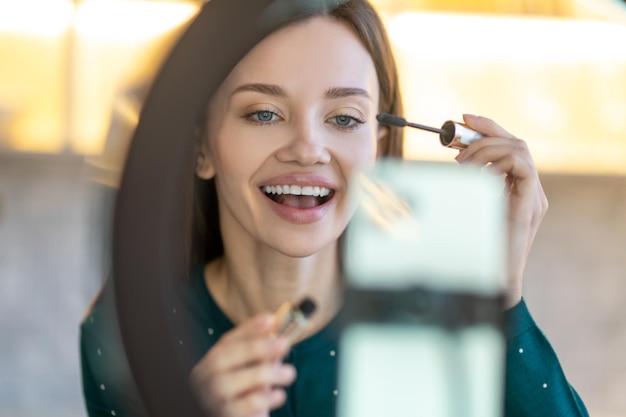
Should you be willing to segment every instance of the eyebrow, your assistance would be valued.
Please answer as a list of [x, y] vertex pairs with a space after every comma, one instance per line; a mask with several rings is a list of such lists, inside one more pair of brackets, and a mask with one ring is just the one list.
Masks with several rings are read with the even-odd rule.
[[335, 99], [348, 97], [353, 96], [362, 96], [366, 98], [371, 99], [370, 95], [366, 90], [361, 88], [347, 87], [337, 87], [328, 89], [325, 93], [325, 97], [329, 99]]
[[[256, 92], [277, 97], [286, 97], [287, 93], [279, 85], [260, 83], [247, 83], [249, 84], [244, 84], [238, 87], [233, 91], [232, 95], [243, 92]], [[324, 95], [326, 99], [336, 99], [354, 96], [360, 96], [371, 99], [370, 95], [365, 89], [353, 87], [334, 87], [327, 90]]]
[[287, 95], [285, 91], [281, 87], [277, 85], [260, 83], [251, 83], [247, 84], [244, 84], [236, 88], [230, 96], [243, 92], [256, 92], [272, 96], [279, 97], [286, 97]]

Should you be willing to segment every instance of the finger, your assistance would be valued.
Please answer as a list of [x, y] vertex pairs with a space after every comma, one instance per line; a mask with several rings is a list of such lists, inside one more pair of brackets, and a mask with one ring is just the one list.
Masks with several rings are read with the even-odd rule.
[[256, 363], [270, 361], [285, 356], [289, 349], [289, 341], [283, 337], [271, 336], [259, 336], [242, 339], [238, 339], [233, 342], [220, 344], [219, 342], [208, 352], [198, 365], [204, 374], [208, 375], [230, 371], [245, 367]]
[[458, 162], [462, 162], [473, 157], [474, 154], [485, 148], [495, 147], [500, 146], [502, 151], [507, 152], [504, 150], [508, 148], [508, 152], [517, 152], [528, 153], [529, 158], [530, 156], [526, 144], [523, 140], [514, 138], [492, 137], [485, 137], [471, 143], [468, 147], [461, 150], [455, 158]]
[[524, 141], [517, 139], [513, 140], [507, 139], [500, 139], [494, 142], [501, 144], [482, 146], [477, 146], [467, 153], [457, 157], [457, 161], [463, 164], [471, 164], [482, 167], [489, 164], [492, 171], [499, 174], [510, 174], [517, 178], [526, 178], [535, 174], [536, 170], [531, 156]]
[[519, 187], [520, 181], [535, 177], [535, 171], [533, 166], [528, 163], [528, 161], [513, 154], [509, 154], [490, 163], [487, 169], [491, 172], [497, 175], [506, 174], [507, 176], [507, 185], [509, 188], [516, 183]]
[[282, 389], [272, 389], [268, 390], [259, 390], [237, 399], [228, 404], [225, 411], [227, 416], [247, 416], [266, 415], [269, 411], [277, 408], [283, 405], [286, 400], [286, 392]]
[[[273, 316], [269, 314], [260, 314], [240, 324], [233, 329], [225, 333], [197, 365], [204, 367], [208, 367], [212, 370], [228, 369], [230, 367], [234, 366], [250, 353], [263, 356], [265, 355], [263, 347], [258, 345], [266, 343], [265, 349], [269, 349], [272, 352], [278, 349], [279, 353], [284, 351], [284, 342], [272, 342], [275, 338], [271, 335], [275, 325], [275, 320]], [[210, 362], [216, 361], [218, 357], [223, 366], [217, 368], [210, 366]], [[246, 351], [251, 344], [254, 348], [251, 353]], [[260, 341], [265, 339], [265, 343]]]
[[262, 388], [271, 387], [284, 387], [292, 384], [296, 377], [296, 368], [292, 365], [276, 361], [272, 363], [266, 363], [257, 366], [245, 368], [229, 374], [220, 380], [225, 390], [226, 389], [237, 397]]
[[260, 335], [270, 335], [275, 326], [275, 319], [273, 315], [268, 313], [260, 314], [249, 319], [241, 323], [230, 331], [225, 333], [220, 339], [223, 343], [228, 343], [235, 340], [248, 338]]
[[516, 137], [510, 133], [503, 128], [492, 120], [485, 117], [468, 114], [464, 114], [463, 117], [464, 123], [468, 125], [471, 128], [481, 133], [486, 136], [495, 137], [500, 137], [512, 139]]
[[286, 400], [286, 393], [284, 389], [280, 388], [271, 388], [270, 395], [268, 399], [269, 407], [272, 410], [278, 408], [284, 404]]
[[269, 387], [283, 387], [292, 384], [296, 377], [296, 371], [293, 365], [277, 362], [273, 363], [266, 363], [242, 369], [238, 371], [228, 373], [220, 374], [209, 380], [201, 387], [197, 391], [200, 396], [208, 399], [210, 403], [223, 404], [231, 402], [239, 398], [254, 394], [256, 391], [269, 389]]
[[250, 398], [251, 403], [259, 407], [270, 407], [275, 405], [275, 401], [262, 402], [263, 397], [258, 394], [271, 391], [271, 387], [277, 389], [291, 384], [295, 380], [296, 371], [292, 364], [272, 363], [266, 363], [256, 366], [243, 369], [238, 371], [220, 375], [207, 382], [207, 384], [196, 391], [197, 393], [211, 409], [236, 407], [232, 405], [238, 402], [246, 404]]

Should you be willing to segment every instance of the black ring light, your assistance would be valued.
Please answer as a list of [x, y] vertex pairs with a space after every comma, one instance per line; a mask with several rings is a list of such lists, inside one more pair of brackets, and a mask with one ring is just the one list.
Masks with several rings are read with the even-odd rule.
[[296, 16], [338, 6], [344, 0], [212, 0], [205, 5], [174, 48], [152, 85], [130, 147], [116, 202], [113, 235], [113, 274], [117, 312], [122, 339], [133, 377], [149, 414], [155, 417], [185, 416], [190, 417], [205, 417], [189, 387], [187, 378], [180, 366], [168, 326], [168, 315], [172, 309], [166, 301], [177, 280], [181, 280], [186, 273], [184, 250], [181, 245], [180, 214], [184, 212], [183, 190], [187, 190], [190, 177], [194, 135], [199, 113], [204, 108], [208, 99], [240, 59], [262, 39], [278, 27]]

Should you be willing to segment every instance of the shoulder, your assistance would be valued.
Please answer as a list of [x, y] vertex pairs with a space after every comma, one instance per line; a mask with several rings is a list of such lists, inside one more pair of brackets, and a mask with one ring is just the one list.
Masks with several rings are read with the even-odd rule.
[[131, 415], [143, 415], [143, 408], [131, 374], [123, 347], [118, 326], [112, 282], [108, 280], [81, 322], [80, 329], [80, 347], [83, 390], [86, 405], [90, 416], [111, 415], [114, 411], [118, 416]]
[[81, 347], [88, 350], [81, 352], [89, 359], [97, 359], [102, 357], [105, 349], [108, 354], [114, 353], [118, 356], [123, 353], [117, 320], [117, 315], [115, 309], [115, 302], [113, 292], [113, 288], [111, 280], [107, 280], [100, 292], [96, 297], [86, 313], [81, 323], [80, 328]]

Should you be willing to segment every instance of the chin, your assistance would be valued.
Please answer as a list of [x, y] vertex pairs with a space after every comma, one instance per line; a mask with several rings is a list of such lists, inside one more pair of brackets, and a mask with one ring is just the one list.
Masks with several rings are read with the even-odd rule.
[[305, 237], [304, 239], [296, 241], [287, 242], [279, 247], [275, 248], [284, 255], [293, 258], [308, 258], [317, 255], [337, 255], [338, 244], [339, 242], [338, 237], [331, 240], [317, 241], [313, 240], [309, 237]]

